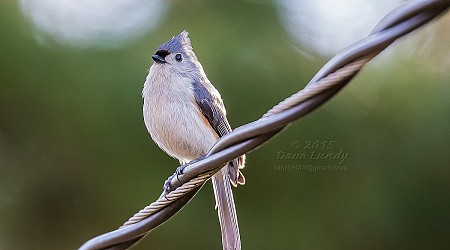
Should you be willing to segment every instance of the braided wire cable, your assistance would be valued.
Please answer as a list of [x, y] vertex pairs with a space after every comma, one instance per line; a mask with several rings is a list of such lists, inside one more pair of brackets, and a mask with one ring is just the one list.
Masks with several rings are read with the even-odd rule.
[[[317, 82], [317, 85], [312, 85], [303, 89], [280, 103], [264, 114], [262, 118], [269, 117], [274, 114], [279, 113], [297, 104], [323, 92], [333, 87], [338, 81], [355, 74], [355, 72], [361, 69], [373, 56], [369, 56], [347, 65], [343, 68], [331, 74]], [[147, 206], [131, 217], [121, 228], [125, 227], [138, 222], [159, 210], [198, 186], [208, 180], [215, 172], [208, 172], [192, 179], [165, 195], [163, 195], [156, 201]]]
[[186, 166], [183, 173], [170, 181], [171, 192], [164, 190], [159, 199], [137, 213], [118, 229], [96, 237], [83, 244], [79, 249], [126, 249], [137, 242], [154, 228], [166, 221], [184, 206], [194, 196], [207, 180], [227, 162], [260, 146], [278, 133], [292, 122], [315, 110], [332, 97], [350, 81], [361, 69], [368, 62], [397, 39], [418, 28], [445, 12], [450, 6], [450, 0], [415, 0], [407, 3], [394, 10], [383, 19], [372, 31], [369, 36], [353, 44], [330, 60], [311, 80], [304, 89], [289, 97], [271, 109], [260, 119], [237, 128], [220, 139], [213, 147], [204, 158]]
[[134, 224], [144, 219], [150, 215], [154, 213], [167, 206], [167, 205], [183, 196], [190, 191], [198, 187], [207, 181], [215, 172], [211, 171], [204, 174], [198, 176], [185, 183], [181, 186], [172, 191], [166, 195], [162, 195], [158, 200], [152, 203], [141, 210], [132, 217], [119, 228], [122, 228]]
[[307, 86], [303, 89], [289, 97], [272, 108], [263, 115], [262, 118], [265, 118], [281, 112], [290, 108], [296, 105], [328, 90], [335, 86], [336, 82], [340, 82], [346, 78], [356, 74], [361, 68], [375, 56], [375, 54], [351, 63], [336, 71], [316, 82], [316, 84]]

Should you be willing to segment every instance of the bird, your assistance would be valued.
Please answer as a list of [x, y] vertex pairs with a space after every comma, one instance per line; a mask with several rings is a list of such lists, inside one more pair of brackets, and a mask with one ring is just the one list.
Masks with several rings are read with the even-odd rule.
[[[226, 110], [219, 91], [213, 86], [207, 77], [202, 66], [193, 50], [188, 32], [184, 31], [158, 47], [156, 51], [151, 57], [153, 61], [145, 81], [142, 93], [143, 101], [143, 114], [145, 126], [154, 142], [171, 157], [179, 160], [180, 164], [184, 165], [206, 154], [221, 137], [232, 131], [226, 116]], [[241, 249], [241, 244], [237, 217], [232, 190], [232, 186], [245, 185], [245, 178], [240, 170], [245, 166], [245, 154], [228, 163], [211, 177], [215, 196], [216, 207], [220, 223], [223, 249]]]

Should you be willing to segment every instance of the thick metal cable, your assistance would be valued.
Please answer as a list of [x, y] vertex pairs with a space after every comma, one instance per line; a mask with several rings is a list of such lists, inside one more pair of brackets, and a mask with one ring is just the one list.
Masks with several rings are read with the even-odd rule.
[[399, 38], [423, 25], [446, 11], [450, 5], [450, 0], [416, 0], [399, 7], [386, 16], [372, 31], [369, 36], [350, 46], [330, 60], [312, 79], [304, 89], [283, 101], [270, 110], [260, 119], [240, 127], [220, 139], [209, 152], [205, 158], [186, 167], [181, 175], [171, 180], [170, 185], [174, 191], [168, 193], [164, 191], [158, 200], [140, 211], [127, 222], [120, 229], [101, 235], [86, 242], [80, 249], [126, 249], [134, 244], [152, 230], [167, 220], [183, 207], [195, 194], [210, 177], [222, 167], [224, 163], [256, 148], [267, 141], [292, 122], [316, 109], [333, 96], [352, 79], [367, 62]]
[[162, 195], [159, 199], [141, 210], [132, 217], [122, 226], [119, 228], [123, 228], [132, 224], [134, 224], [144, 219], [150, 215], [156, 212], [165, 207], [169, 204], [183, 196], [186, 193], [196, 188], [201, 185], [209, 179], [216, 172], [208, 172], [190, 180], [190, 181], [177, 188], [166, 195]]

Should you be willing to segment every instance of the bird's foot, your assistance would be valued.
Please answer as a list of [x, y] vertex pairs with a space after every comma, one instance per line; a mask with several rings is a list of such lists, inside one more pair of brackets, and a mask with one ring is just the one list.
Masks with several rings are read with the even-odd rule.
[[184, 173], [184, 169], [188, 166], [201, 160], [205, 158], [205, 155], [203, 155], [198, 158], [189, 162], [190, 163], [184, 164], [182, 165], [177, 168], [174, 174], [171, 175], [165, 182], [163, 187], [166, 194], [167, 194], [174, 190], [173, 189], [172, 185], [171, 185], [173, 178], [177, 178], [178, 182], [181, 182], [179, 178], [179, 176], [183, 175]]

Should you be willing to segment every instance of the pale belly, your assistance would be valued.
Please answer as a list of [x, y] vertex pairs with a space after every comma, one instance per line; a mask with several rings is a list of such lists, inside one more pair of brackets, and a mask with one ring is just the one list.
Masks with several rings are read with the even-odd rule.
[[186, 100], [177, 100], [173, 98], [166, 98], [144, 99], [144, 119], [147, 128], [152, 138], [157, 144], [161, 148], [171, 156], [178, 159], [183, 163], [188, 162], [208, 152], [217, 140], [217, 136], [205, 122], [204, 118], [198, 112], [195, 102], [186, 98], [190, 98], [185, 94]]

